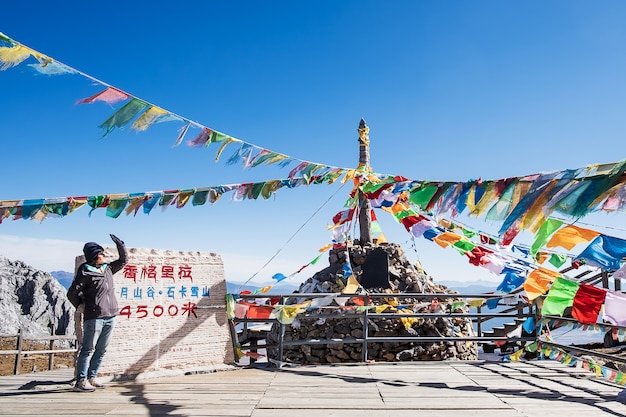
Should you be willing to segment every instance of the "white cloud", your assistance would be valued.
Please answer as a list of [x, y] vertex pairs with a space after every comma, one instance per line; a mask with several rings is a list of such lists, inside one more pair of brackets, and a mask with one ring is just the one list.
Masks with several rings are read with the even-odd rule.
[[57, 270], [61, 270], [71, 272], [74, 268], [74, 260], [76, 256], [82, 254], [82, 248], [85, 242], [80, 242], [50, 239], [43, 239], [5, 235], [0, 235], [0, 254], [12, 261], [19, 260], [35, 268], [49, 272]]
[[[226, 276], [228, 281], [243, 283], [249, 280], [248, 284], [253, 285], [263, 284], [262, 285], [274, 284], [277, 282], [271, 278], [274, 274], [280, 272], [287, 276], [300, 269], [303, 263], [298, 263], [291, 260], [286, 260], [276, 259], [264, 267], [269, 259], [256, 255], [245, 255], [234, 253], [222, 253], [221, 256], [224, 263]], [[311, 265], [292, 278], [293, 283], [299, 283], [305, 280], [319, 270], [327, 266], [324, 262], [320, 262], [315, 265]]]
[[[60, 270], [70, 272], [74, 271], [74, 260], [76, 256], [81, 255], [84, 242], [14, 236], [10, 235], [0, 235], [0, 255], [5, 257], [12, 261], [19, 260], [35, 268], [48, 272]], [[250, 285], [266, 284], [274, 282], [270, 277], [278, 271], [288, 275], [299, 269], [300, 265], [293, 261], [273, 260], [270, 264], [263, 268], [269, 259], [258, 255], [251, 255], [235, 253], [218, 253], [221, 257], [224, 264], [226, 279], [233, 282], [245, 282], [249, 280]], [[316, 265], [317, 269], [310, 267], [294, 278], [294, 282], [304, 280], [320, 268]]]

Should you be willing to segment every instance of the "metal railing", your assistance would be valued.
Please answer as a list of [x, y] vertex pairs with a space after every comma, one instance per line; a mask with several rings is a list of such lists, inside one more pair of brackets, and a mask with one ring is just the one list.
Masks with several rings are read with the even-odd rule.
[[[402, 313], [376, 313], [367, 308], [372, 300], [393, 298], [398, 300], [407, 299], [434, 300], [455, 299], [478, 299], [501, 298], [501, 295], [478, 294], [417, 293], [378, 293], [356, 294], [328, 293], [297, 293], [293, 294], [242, 294], [237, 296], [243, 300], [249, 299], [270, 298], [279, 299], [279, 305], [289, 305], [304, 300], [331, 296], [341, 298], [359, 298], [364, 308], [361, 312], [353, 311], [342, 315], [329, 313], [307, 312], [298, 315], [299, 320], [328, 318], [337, 319], [349, 319], [362, 318], [362, 337], [324, 338], [315, 339], [285, 340], [285, 330], [288, 325], [276, 319], [242, 317], [231, 319], [231, 331], [236, 331], [237, 326], [241, 325], [240, 338], [233, 334], [233, 347], [237, 356], [237, 342], [243, 341], [242, 348], [247, 347], [256, 350], [261, 348], [278, 350], [277, 358], [280, 363], [283, 357], [283, 347], [288, 346], [313, 345], [324, 345], [340, 343], [362, 344], [362, 361], [368, 361], [368, 343], [403, 342], [429, 343], [434, 342], [494, 342], [509, 343], [535, 341], [535, 336], [508, 337], [484, 334], [482, 330], [485, 323], [494, 318], [524, 319], [536, 315], [534, 305], [519, 304], [503, 312], [484, 312], [478, 307], [475, 312], [457, 313], [450, 311], [419, 313], [414, 312]], [[476, 336], [405, 336], [383, 337], [369, 335], [369, 319], [383, 318], [410, 318], [408, 317], [427, 318], [469, 318], [475, 326]], [[250, 323], [270, 323], [278, 326], [278, 343], [268, 344], [263, 332], [250, 338]], [[258, 344], [261, 340], [265, 340], [265, 344]], [[247, 340], [252, 343], [246, 346]]]

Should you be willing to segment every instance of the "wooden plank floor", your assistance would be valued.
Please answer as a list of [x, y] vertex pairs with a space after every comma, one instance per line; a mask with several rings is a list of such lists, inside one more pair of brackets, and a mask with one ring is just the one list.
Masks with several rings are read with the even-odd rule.
[[543, 417], [555, 415], [572, 417], [583, 416], [626, 416], [626, 405], [615, 401], [622, 388], [592, 376], [587, 372], [567, 367], [555, 361], [537, 361], [504, 363], [479, 361], [475, 362], [437, 362], [387, 363], [329, 366], [286, 367], [279, 370], [267, 368], [237, 368], [205, 374], [174, 376], [110, 383], [105, 388], [92, 393], [73, 392], [71, 384], [72, 370], [51, 371], [0, 378], [0, 416], [179, 416], [326, 417], [330, 416], [361, 417], [365, 415], [397, 417], [420, 416]]

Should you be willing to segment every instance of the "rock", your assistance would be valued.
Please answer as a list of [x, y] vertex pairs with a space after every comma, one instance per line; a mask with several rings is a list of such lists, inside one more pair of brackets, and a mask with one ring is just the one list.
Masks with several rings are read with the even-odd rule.
[[74, 308], [66, 298], [66, 289], [50, 274], [33, 268], [20, 261], [11, 261], [4, 257], [0, 256], [0, 334], [14, 335], [20, 330], [27, 336], [34, 337], [50, 335], [50, 327], [54, 324], [56, 335], [74, 334]]
[[[389, 243], [361, 246], [356, 243], [348, 248], [331, 250], [329, 256], [330, 265], [305, 281], [295, 293], [341, 293], [347, 282], [343, 275], [343, 266], [349, 258], [354, 276], [359, 282], [369, 253], [378, 248], [382, 248], [388, 256], [389, 284], [391, 288], [369, 288], [368, 293], [390, 293], [385, 299], [372, 298], [369, 303], [375, 305], [387, 305], [398, 301], [404, 305], [410, 305], [414, 313], [449, 312], [454, 301], [460, 301], [455, 292], [434, 283], [433, 279], [408, 261], [400, 245]], [[372, 342], [367, 345], [368, 361], [420, 360], [478, 360], [476, 342], [455, 342], [437, 343], [413, 341]], [[461, 337], [475, 335], [470, 318], [440, 318], [419, 317], [406, 325], [398, 318], [368, 317], [367, 332], [372, 337], [402, 337], [419, 335], [424, 337], [457, 336]], [[364, 330], [363, 315], [352, 309], [320, 309], [312, 312], [339, 316], [321, 319], [298, 317], [298, 327], [285, 326], [285, 341], [323, 338], [343, 339], [347, 337], [362, 338]], [[362, 343], [345, 343], [342, 349], [338, 350], [338, 344], [317, 345], [313, 351], [305, 345], [294, 345], [281, 360], [300, 364], [333, 363], [363, 360]], [[394, 293], [405, 295], [413, 293], [441, 293], [446, 295], [442, 299], [434, 300], [430, 297], [394, 297]], [[279, 326], [274, 325], [268, 337], [268, 345], [279, 341]], [[278, 349], [269, 348], [267, 353], [270, 358], [277, 359]], [[460, 313], [469, 311], [467, 307], [458, 307], [455, 311]], [[293, 297], [293, 304], [305, 300]], [[347, 299], [346, 306], [352, 305]]]

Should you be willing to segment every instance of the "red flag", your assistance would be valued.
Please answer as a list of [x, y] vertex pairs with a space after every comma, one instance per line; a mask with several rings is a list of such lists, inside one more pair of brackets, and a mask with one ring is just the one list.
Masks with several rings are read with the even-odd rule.
[[113, 104], [130, 98], [130, 96], [123, 92], [112, 87], [108, 87], [108, 88], [90, 97], [82, 99], [76, 102], [76, 104], [90, 104], [98, 100], [103, 101], [109, 104]]
[[335, 225], [339, 225], [351, 220], [354, 214], [355, 209], [353, 208], [351, 209], [342, 211], [338, 213], [334, 216], [332, 220]]
[[586, 284], [581, 283], [579, 288], [575, 295], [572, 310], [572, 316], [581, 323], [590, 324], [596, 324], [600, 310], [604, 302], [606, 296], [607, 290]]

